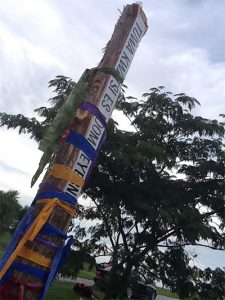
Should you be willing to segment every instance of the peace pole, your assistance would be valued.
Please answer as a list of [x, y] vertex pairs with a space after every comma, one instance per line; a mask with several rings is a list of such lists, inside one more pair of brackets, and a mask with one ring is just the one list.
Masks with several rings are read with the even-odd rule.
[[[29, 210], [14, 233], [13, 237], [4, 254], [0, 264], [0, 300], [17, 299], [42, 299], [55, 276], [59, 267], [72, 243], [72, 238], [66, 235], [70, 222], [74, 214], [77, 200], [96, 160], [98, 153], [105, 138], [106, 126], [114, 108], [121, 89], [121, 82], [118, 77], [124, 79], [128, 71], [138, 46], [147, 29], [147, 20], [140, 4], [132, 4], [125, 7], [116, 25], [112, 36], [106, 47], [104, 55], [97, 68], [84, 74], [80, 82], [80, 90], [76, 87], [66, 101], [67, 107], [76, 107], [72, 112], [72, 118], [68, 124], [67, 130], [61, 133], [61, 145], [57, 139], [58, 148], [48, 170], [45, 175], [34, 200]], [[76, 103], [80, 91], [81, 99]], [[75, 106], [79, 101], [79, 107]]]

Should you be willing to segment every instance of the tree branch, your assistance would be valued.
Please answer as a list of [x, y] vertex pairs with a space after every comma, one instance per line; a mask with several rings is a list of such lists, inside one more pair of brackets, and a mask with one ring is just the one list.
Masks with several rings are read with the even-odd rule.
[[169, 229], [170, 230], [165, 231], [163, 236], [160, 237], [162, 238], [159, 238], [157, 244], [166, 239], [174, 233], [175, 233], [175, 231], [179, 228], [175, 226], [174, 227]]
[[106, 231], [107, 230], [110, 241], [115, 252], [115, 245], [111, 235], [111, 231], [107, 221], [107, 219], [101, 208], [97, 203], [96, 200], [92, 199], [93, 203], [94, 202], [98, 209], [104, 221], [106, 227]]
[[158, 247], [169, 248], [175, 248], [179, 246], [179, 247], [182, 246], [180, 247], [189, 246], [197, 246], [209, 248], [215, 250], [221, 251], [225, 251], [225, 249], [219, 248], [213, 247], [215, 246], [206, 245], [199, 243], [183, 243], [185, 244], [173, 245], [157, 245]]
[[[156, 246], [158, 246], [156, 245], [170, 236], [173, 235], [173, 234], [177, 228], [178, 227], [173, 227], [175, 228], [171, 228], [164, 233], [164, 236], [159, 239], [158, 240], [156, 244], [154, 245]], [[140, 259], [146, 255], [150, 250], [152, 246], [153, 245], [148, 245], [144, 250], [137, 255], [137, 259]]]
[[126, 235], [123, 230], [122, 220], [121, 215], [118, 215], [118, 220], [119, 228], [123, 241], [125, 250], [128, 257], [130, 257], [130, 251], [127, 243], [126, 236]]
[[146, 267], [146, 266], [141, 264], [140, 266], [148, 272], [150, 273], [155, 277], [160, 280], [161, 280], [161, 278], [153, 273], [153, 272], [148, 269], [148, 267]]

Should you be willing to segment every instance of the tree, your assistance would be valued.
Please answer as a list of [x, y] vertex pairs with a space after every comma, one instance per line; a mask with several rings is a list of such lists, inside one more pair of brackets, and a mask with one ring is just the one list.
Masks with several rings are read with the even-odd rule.
[[[134, 131], [121, 131], [112, 119], [108, 128], [108, 138], [99, 157], [98, 165], [94, 168], [94, 173], [84, 190], [85, 195], [91, 198], [93, 203], [90, 207], [80, 208], [80, 217], [92, 220], [98, 220], [97, 225], [90, 227], [85, 238], [85, 230], [79, 226], [75, 227], [77, 249], [82, 246], [91, 253], [98, 255], [111, 255], [113, 264], [105, 298], [109, 299], [113, 296], [111, 291], [116, 291], [127, 285], [132, 269], [141, 270], [143, 274], [149, 278], [162, 280], [164, 284], [177, 291], [184, 297], [189, 289], [193, 294], [197, 285], [192, 282], [197, 270], [188, 266], [189, 258], [184, 250], [185, 245], [199, 245], [224, 250], [224, 161], [224, 123], [192, 115], [191, 110], [199, 104], [197, 100], [183, 94], [173, 95], [164, 91], [162, 87], [152, 89], [143, 95], [143, 100], [139, 101], [132, 97], [121, 96], [118, 107], [131, 121]], [[5, 125], [9, 128], [19, 128], [19, 132], [30, 133], [33, 138], [40, 140], [45, 129], [50, 123], [65, 98], [67, 91], [74, 83], [66, 77], [61, 76], [50, 82], [50, 86], [55, 87], [56, 96], [50, 99], [54, 107], [49, 108], [43, 107], [36, 110], [39, 116], [45, 118], [41, 123], [36, 120], [18, 116], [11, 116], [4, 113], [0, 114], [1, 125]], [[122, 279], [117, 276], [118, 270], [122, 271]], [[178, 279], [181, 274], [182, 269], [182, 281]], [[20, 122], [26, 119], [30, 122]]]
[[[101, 255], [105, 254], [112, 255], [113, 265], [105, 299], [110, 299], [116, 290], [120, 290], [128, 281], [132, 269], [137, 268], [147, 269], [152, 278], [163, 280], [166, 285], [178, 292], [183, 297], [196, 290], [192, 282], [194, 270], [188, 266], [189, 260], [183, 249], [187, 245], [199, 245], [224, 250], [224, 156], [224, 124], [214, 120], [205, 119], [191, 114], [191, 110], [198, 104], [197, 100], [182, 94], [174, 95], [164, 92], [161, 87], [143, 95], [145, 100], [141, 101], [131, 98], [123, 99], [118, 107], [128, 116], [136, 130], [131, 132], [125, 132], [118, 129], [115, 123], [111, 125], [107, 142], [100, 156], [99, 162], [85, 192], [92, 200], [95, 205], [84, 211], [83, 216], [87, 219], [95, 219], [100, 220], [99, 224], [90, 228], [91, 240], [87, 239], [88, 244], [93, 243], [93, 250]], [[122, 279], [117, 277], [117, 270], [123, 266]], [[220, 224], [214, 225], [215, 220]]]
[[19, 194], [17, 191], [7, 191], [0, 190], [0, 232], [12, 232], [16, 227], [23, 215], [26, 210], [26, 207], [22, 207], [18, 202]]
[[225, 290], [225, 275], [223, 270], [219, 268], [214, 269], [216, 270], [212, 270], [209, 268], [204, 269], [206, 270], [199, 270], [199, 276], [197, 282], [197, 288], [199, 292], [200, 293], [198, 293], [202, 300], [203, 299], [207, 299], [211, 300], [218, 299], [222, 299], [224, 298]]
[[68, 256], [65, 262], [61, 267], [59, 272], [62, 276], [69, 277], [77, 278], [78, 272], [82, 269], [83, 271], [86, 266], [90, 272], [95, 265], [95, 259], [94, 257], [89, 255], [88, 252], [81, 248], [80, 251], [76, 251], [72, 249], [68, 255]]

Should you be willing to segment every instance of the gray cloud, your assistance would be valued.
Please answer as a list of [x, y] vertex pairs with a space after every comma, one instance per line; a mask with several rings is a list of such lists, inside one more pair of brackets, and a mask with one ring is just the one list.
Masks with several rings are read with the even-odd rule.
[[23, 175], [27, 176], [28, 174], [28, 173], [23, 171], [23, 170], [17, 168], [5, 163], [6, 162], [4, 162], [0, 160], [0, 168], [1, 168], [8, 172], [18, 173], [19, 175]]
[[202, 48], [208, 51], [210, 60], [214, 62], [224, 61], [225, 57], [225, 53], [224, 48], [225, 48], [224, 37], [225, 19], [224, 18], [225, 2], [217, 0], [192, 1], [188, 0], [178, 1], [171, 0], [167, 1], [155, 1], [148, 5], [151, 18], [150, 21], [153, 38], [163, 42], [169, 46], [185, 48]]
[[224, 97], [225, 99], [225, 72], [224, 51], [225, 44], [223, 40], [224, 35], [225, 21], [223, 17], [223, 12], [225, 7], [225, 3], [220, 1], [162, 1], [143, 2], [149, 19], [149, 29], [141, 44], [127, 78], [128, 81], [129, 93], [139, 96], [144, 92], [153, 86], [162, 85], [166, 86], [167, 90], [174, 92], [184, 92], [191, 96], [195, 97], [201, 102], [201, 107], [197, 109], [195, 113], [211, 118], [218, 118], [219, 113], [224, 112], [225, 108]]
[[198, 257], [194, 258], [194, 264], [201, 268], [205, 269], [205, 268], [209, 267], [212, 269], [214, 269], [218, 267], [219, 265], [221, 269], [222, 268], [225, 267], [225, 252], [223, 251], [217, 251], [209, 248], [199, 247], [187, 246], [186, 249], [189, 253], [193, 254], [197, 254], [197, 256]]
[[[74, 1], [70, 0], [40, 0], [24, 1], [8, 0], [1, 4], [0, 11], [0, 111], [11, 113], [22, 113], [28, 116], [33, 115], [33, 109], [44, 104], [51, 94], [47, 87], [47, 82], [59, 74], [70, 76], [76, 81], [86, 68], [94, 67], [101, 60], [102, 50], [111, 36], [115, 24], [122, 8], [128, 2], [124, 0], [107, 1], [97, 0]], [[173, 92], [185, 92], [189, 95], [196, 97], [203, 105], [195, 111], [199, 114], [211, 118], [217, 118], [219, 113], [225, 113], [225, 49], [224, 36], [225, 20], [224, 16], [225, 2], [218, 0], [144, 0], [144, 10], [148, 18], [149, 28], [138, 49], [125, 83], [129, 86], [127, 94], [139, 96], [153, 86], [165, 85], [167, 89]], [[18, 170], [27, 174], [27, 166], [23, 170], [13, 154], [7, 156], [7, 150], [5, 146], [5, 160], [2, 165], [2, 170], [0, 174], [2, 179], [1, 185], [7, 188], [15, 188], [19, 190], [23, 198], [22, 203], [29, 203], [31, 192], [28, 188], [31, 179], [24, 176], [18, 177]], [[200, 263], [204, 265], [221, 265], [222, 257], [218, 253], [201, 250], [199, 257], [203, 257]], [[38, 156], [31, 144], [25, 155], [21, 151], [19, 159], [26, 162], [28, 156]], [[12, 149], [11, 144], [5, 142], [11, 137], [4, 133], [1, 142], [3, 149], [6, 144]], [[15, 170], [9, 168], [8, 162], [14, 156]], [[20, 137], [16, 142], [24, 145], [28, 142]], [[8, 176], [13, 173], [15, 174], [11, 182]], [[30, 174], [36, 169], [33, 165]]]

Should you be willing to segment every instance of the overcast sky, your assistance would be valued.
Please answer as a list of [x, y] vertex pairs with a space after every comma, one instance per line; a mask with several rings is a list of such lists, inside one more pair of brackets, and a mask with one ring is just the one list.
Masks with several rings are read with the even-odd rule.
[[[112, 34], [115, 24], [124, 5], [133, 2], [120, 0], [22, 0], [0, 0], [0, 111], [15, 114], [20, 113], [31, 117], [35, 108], [45, 105], [50, 95], [48, 88], [48, 81], [60, 74], [72, 77], [76, 81], [86, 68], [95, 67], [101, 59], [102, 51]], [[224, 16], [225, 8], [225, 1], [217, 0], [143, 0], [143, 7], [148, 19], [149, 29], [141, 42], [124, 83], [128, 86], [127, 94], [139, 97], [150, 88], [164, 84], [167, 90], [175, 93], [183, 92], [198, 99], [202, 105], [194, 112], [205, 117], [217, 119], [220, 113], [225, 113], [225, 20]], [[0, 128], [1, 145], [0, 150], [0, 189], [8, 190], [15, 189], [20, 192], [22, 204], [30, 204], [36, 192], [41, 178], [31, 190], [30, 185], [31, 178], [37, 168], [41, 152], [37, 150], [37, 144], [25, 136], [19, 136], [15, 131]], [[201, 252], [197, 262], [201, 266], [224, 266], [225, 255], [221, 253], [200, 249], [197, 253]]]

